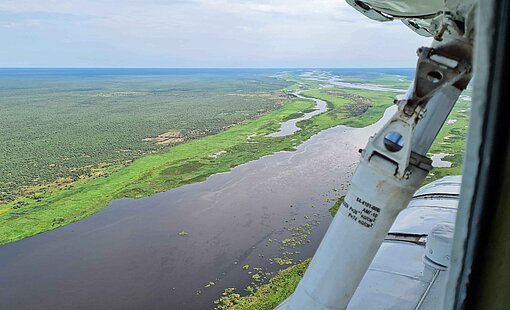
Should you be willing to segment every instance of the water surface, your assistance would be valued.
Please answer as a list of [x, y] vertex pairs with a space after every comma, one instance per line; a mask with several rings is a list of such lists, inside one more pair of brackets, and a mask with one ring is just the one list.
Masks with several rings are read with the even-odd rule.
[[[209, 309], [226, 287], [236, 287], [239, 292], [253, 281], [248, 271], [241, 268], [246, 264], [273, 271], [283, 267], [271, 263], [269, 258], [281, 255], [279, 242], [269, 243], [269, 239], [278, 241], [291, 236], [288, 227], [302, 225], [310, 217], [320, 220], [307, 244], [299, 247], [299, 254], [293, 255], [296, 260], [311, 257], [331, 220], [327, 210], [338, 196], [344, 193], [355, 168], [359, 155], [357, 151], [385, 121], [380, 121], [376, 124], [359, 130], [340, 126], [323, 131], [301, 145], [293, 152], [280, 152], [234, 168], [230, 172], [213, 175], [203, 182], [184, 186], [142, 199], [122, 199], [113, 201], [104, 210], [75, 223], [13, 243], [0, 246], [0, 298], [3, 309]], [[395, 111], [393, 106], [385, 113], [385, 120]], [[213, 281], [215, 285], [205, 289], [208, 281]], [[179, 236], [180, 231], [185, 231], [189, 235]]]
[[298, 122], [309, 119], [312, 117], [327, 111], [328, 107], [326, 102], [320, 99], [307, 97], [303, 96], [298, 93], [292, 93], [295, 97], [308, 100], [313, 100], [316, 104], [316, 105], [313, 111], [306, 113], [302, 116], [298, 118], [291, 119], [281, 123], [280, 129], [276, 132], [266, 135], [269, 137], [280, 137], [290, 135], [302, 129], [297, 126]]

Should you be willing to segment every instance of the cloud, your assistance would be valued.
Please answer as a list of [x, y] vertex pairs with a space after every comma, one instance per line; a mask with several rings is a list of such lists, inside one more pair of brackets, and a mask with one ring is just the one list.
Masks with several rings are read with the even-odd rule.
[[0, 66], [142, 66], [183, 67], [350, 67], [413, 66], [416, 58], [414, 51], [420, 45], [429, 43], [399, 23], [380, 23], [369, 20], [350, 7], [343, 0], [261, 0], [257, 1], [243, 0], [92, 0], [47, 1], [28, 0], [3, 0], [0, 4], [0, 27], [6, 48], [0, 50]]

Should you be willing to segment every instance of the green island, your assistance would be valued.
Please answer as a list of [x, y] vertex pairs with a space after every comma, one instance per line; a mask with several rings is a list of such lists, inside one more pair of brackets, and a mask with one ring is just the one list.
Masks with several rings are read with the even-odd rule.
[[[313, 101], [293, 98], [289, 95], [277, 109], [267, 109], [262, 113], [252, 112], [247, 120], [239, 121], [235, 125], [212, 129], [213, 134], [180, 140], [171, 140], [182, 136], [173, 133], [163, 137], [154, 132], [153, 137], [184, 143], [175, 143], [170, 147], [159, 150], [153, 149], [121, 164], [106, 165], [84, 177], [80, 176], [71, 180], [49, 185], [37, 187], [26, 195], [21, 195], [0, 205], [0, 244], [11, 242], [68, 224], [86, 217], [104, 208], [111, 200], [126, 197], [139, 198], [188, 184], [202, 181], [212, 174], [227, 171], [236, 166], [279, 151], [291, 151], [315, 134], [323, 130], [340, 124], [356, 127], [361, 127], [372, 123], [381, 117], [384, 111], [392, 102], [393, 94], [384, 92], [336, 88], [312, 89], [318, 87], [317, 82], [301, 81], [285, 88], [279, 93], [272, 93], [279, 101], [287, 93], [300, 89], [305, 90], [301, 95], [323, 99], [328, 102], [328, 111], [312, 118], [298, 123], [300, 130], [291, 135], [280, 137], [265, 137], [270, 133], [278, 130], [281, 122], [300, 115], [314, 107]], [[256, 96], [250, 93], [245, 95], [264, 99], [268, 96], [258, 92]], [[108, 98], [126, 95], [120, 92], [115, 94], [107, 93]], [[226, 95], [233, 90], [229, 89]]]
[[[243, 296], [232, 289], [226, 290], [218, 300], [216, 309], [247, 310], [269, 310], [273, 309], [291, 295], [294, 291], [301, 278], [302, 278], [311, 259], [310, 258], [302, 262], [297, 263], [285, 269], [279, 271], [269, 282], [254, 289], [250, 288], [248, 295]], [[466, 141], [467, 127], [469, 120], [470, 102], [466, 100], [460, 99], [455, 106], [450, 115], [447, 121], [440, 132], [429, 152], [430, 156], [441, 153], [448, 154], [442, 158], [451, 163], [451, 167], [438, 167], [434, 168], [426, 179], [426, 183], [428, 183], [449, 175], [460, 175], [462, 172], [464, 150]], [[345, 196], [340, 196], [328, 210], [334, 218]]]

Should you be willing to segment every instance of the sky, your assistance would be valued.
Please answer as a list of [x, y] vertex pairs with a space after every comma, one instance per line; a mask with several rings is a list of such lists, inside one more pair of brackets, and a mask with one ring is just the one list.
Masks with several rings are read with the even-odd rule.
[[278, 67], [320, 67], [414, 67], [417, 59], [416, 50], [419, 46], [428, 45], [431, 40], [419, 36], [398, 21], [382, 23], [370, 20], [349, 6], [342, 0], [60, 0], [0, 0], [0, 67], [233, 67]]

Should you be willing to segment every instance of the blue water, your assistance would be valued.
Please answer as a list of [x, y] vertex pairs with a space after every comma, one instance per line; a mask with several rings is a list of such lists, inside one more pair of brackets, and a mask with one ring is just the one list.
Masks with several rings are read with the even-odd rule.
[[200, 75], [207, 74], [219, 75], [242, 74], [273, 74], [284, 71], [301, 72], [313, 70], [322, 71], [327, 71], [337, 75], [355, 76], [356, 75], [370, 75], [385, 74], [400, 75], [412, 78], [415, 72], [415, 68], [0, 68], [0, 76], [28, 76], [32, 77], [37, 76], [147, 76], [170, 75]]
[[330, 72], [337, 75], [353, 76], [360, 75], [377, 75], [381, 74], [396, 75], [404, 76], [412, 79], [415, 74], [415, 68], [335, 68], [331, 69], [322, 69], [322, 70]]

